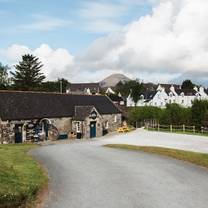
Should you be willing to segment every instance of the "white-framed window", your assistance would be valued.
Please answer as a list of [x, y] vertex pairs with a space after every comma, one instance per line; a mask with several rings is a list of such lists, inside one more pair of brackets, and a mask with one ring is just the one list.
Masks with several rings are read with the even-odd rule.
[[116, 124], [117, 120], [117, 115], [115, 115], [114, 117], [114, 121]]
[[76, 122], [76, 132], [81, 132], [81, 123], [80, 122]]
[[105, 129], [108, 129], [109, 127], [109, 122], [107, 120], [105, 123]]

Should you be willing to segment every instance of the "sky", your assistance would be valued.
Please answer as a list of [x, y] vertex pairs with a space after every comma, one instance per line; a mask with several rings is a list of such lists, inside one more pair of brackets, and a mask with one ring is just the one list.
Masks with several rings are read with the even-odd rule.
[[190, 79], [199, 84], [208, 85], [208, 0], [108, 0], [99, 0], [95, 1], [89, 0], [61, 0], [57, 1], [45, 0], [0, 0], [0, 62], [7, 64], [11, 67], [20, 60], [22, 55], [26, 53], [31, 53], [40, 58], [44, 65], [43, 70], [48, 80], [54, 80], [58, 78], [66, 78], [72, 82], [95, 82], [100, 80], [113, 73], [122, 73], [132, 78], [138, 78], [146, 82], [169, 82], [179, 83], [185, 79]]

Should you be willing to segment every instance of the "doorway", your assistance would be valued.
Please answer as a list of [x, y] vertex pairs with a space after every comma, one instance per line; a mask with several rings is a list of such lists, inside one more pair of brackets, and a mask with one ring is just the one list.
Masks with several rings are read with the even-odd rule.
[[15, 135], [15, 143], [22, 143], [22, 125], [20, 125], [16, 124], [14, 129]]
[[96, 122], [90, 122], [90, 138], [95, 138], [96, 136]]

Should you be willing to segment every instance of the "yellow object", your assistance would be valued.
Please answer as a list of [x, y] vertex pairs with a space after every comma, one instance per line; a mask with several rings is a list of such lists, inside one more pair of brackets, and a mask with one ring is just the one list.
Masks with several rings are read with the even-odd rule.
[[122, 133], [127, 132], [131, 131], [130, 130], [128, 126], [122, 126], [124, 127], [119, 127], [117, 130], [117, 132]]
[[76, 138], [76, 134], [73, 132], [71, 132], [70, 137], [71, 138]]

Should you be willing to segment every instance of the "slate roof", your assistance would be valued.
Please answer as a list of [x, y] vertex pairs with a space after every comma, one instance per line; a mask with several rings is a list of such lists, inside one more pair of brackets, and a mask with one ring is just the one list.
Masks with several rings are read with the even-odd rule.
[[101, 88], [99, 83], [70, 83], [68, 87], [70, 92], [76, 93], [77, 92], [83, 92], [87, 89], [89, 88], [91, 92], [99, 92]]
[[47, 118], [73, 117], [74, 115], [75, 106], [93, 106], [97, 109], [100, 114], [114, 114], [121, 113], [119, 109], [110, 101], [108, 97], [104, 96], [88, 95], [79, 95], [67, 94], [51, 93], [29, 92], [5, 91], [0, 91], [0, 118], [3, 120], [19, 120]]
[[175, 92], [179, 95], [182, 93], [184, 93], [185, 96], [195, 96], [197, 92], [193, 89], [176, 89]]
[[74, 119], [78, 121], [82, 121], [86, 119], [85, 118], [89, 116], [92, 111], [94, 107], [92, 106], [75, 106], [75, 112]]
[[125, 100], [121, 97], [117, 95], [113, 94], [109, 94], [108, 97], [114, 102], [120, 102]]
[[140, 94], [141, 97], [143, 95], [144, 96], [144, 100], [147, 100], [148, 101], [153, 99], [157, 92], [158, 91], [146, 91]]
[[208, 89], [204, 89], [204, 91], [208, 96]]

